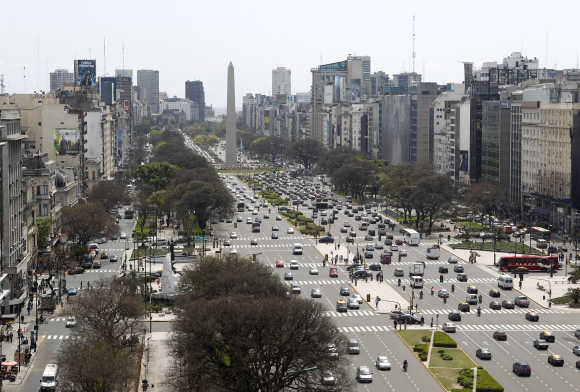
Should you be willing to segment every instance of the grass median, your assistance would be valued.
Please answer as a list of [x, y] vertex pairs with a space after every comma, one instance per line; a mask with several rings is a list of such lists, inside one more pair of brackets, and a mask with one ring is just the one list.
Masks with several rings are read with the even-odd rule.
[[[495, 251], [497, 252], [541, 255], [542, 252], [525, 244], [517, 242], [501, 241], [497, 241], [495, 244]], [[449, 244], [450, 247], [454, 249], [459, 249], [481, 251], [494, 251], [494, 245], [493, 241], [480, 242], [478, 241], [466, 241], [459, 243]]]

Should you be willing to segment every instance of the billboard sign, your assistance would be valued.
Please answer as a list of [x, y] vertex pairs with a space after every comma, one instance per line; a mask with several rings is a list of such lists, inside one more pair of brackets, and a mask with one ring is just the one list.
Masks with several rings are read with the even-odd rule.
[[80, 153], [80, 134], [78, 129], [72, 129], [58, 128], [55, 130], [54, 149], [56, 155], [72, 155]]
[[92, 86], [96, 86], [96, 60], [75, 60], [75, 84], [78, 86], [85, 86], [83, 87]]
[[324, 104], [329, 105], [333, 103], [333, 85], [325, 85], [324, 88]]

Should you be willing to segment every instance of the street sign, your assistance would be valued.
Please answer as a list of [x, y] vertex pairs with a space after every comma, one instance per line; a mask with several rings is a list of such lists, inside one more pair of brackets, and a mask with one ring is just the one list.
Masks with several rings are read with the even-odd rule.
[[205, 241], [209, 240], [209, 236], [205, 235], [205, 236], [198, 235], [200, 236], [195, 236], [195, 241], [202, 241], [207, 240]]

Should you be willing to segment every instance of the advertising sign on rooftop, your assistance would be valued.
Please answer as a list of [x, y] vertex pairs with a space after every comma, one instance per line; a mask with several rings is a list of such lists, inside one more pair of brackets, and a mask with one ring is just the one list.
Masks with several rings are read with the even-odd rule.
[[96, 86], [96, 60], [75, 60], [74, 66], [75, 72], [75, 84], [78, 86], [82, 86], [86, 87], [91, 86]]

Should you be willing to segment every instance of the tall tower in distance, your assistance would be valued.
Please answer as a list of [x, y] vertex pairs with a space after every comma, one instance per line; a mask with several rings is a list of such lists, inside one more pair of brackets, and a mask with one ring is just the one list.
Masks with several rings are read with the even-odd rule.
[[228, 66], [227, 87], [227, 107], [226, 130], [226, 164], [232, 165], [237, 163], [236, 129], [236, 120], [235, 97], [235, 91], [234, 68], [232, 63], [230, 62]]
[[275, 97], [278, 95], [291, 95], [291, 70], [284, 67], [279, 67], [272, 70], [272, 96]]

